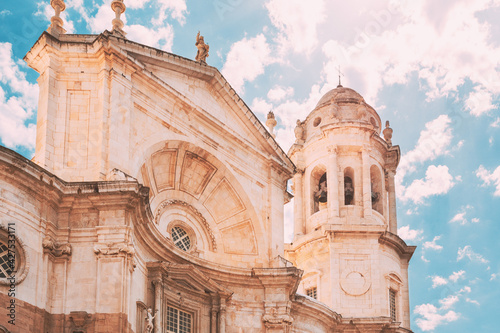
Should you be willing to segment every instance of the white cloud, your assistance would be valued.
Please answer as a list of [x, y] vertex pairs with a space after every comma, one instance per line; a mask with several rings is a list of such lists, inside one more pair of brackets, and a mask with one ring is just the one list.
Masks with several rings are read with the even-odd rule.
[[236, 91], [241, 94], [244, 90], [244, 86], [245, 82], [251, 82], [258, 76], [264, 73], [265, 67], [275, 61], [271, 56], [271, 51], [264, 35], [262, 33], [251, 39], [245, 38], [233, 44], [227, 56], [227, 58], [221, 72]]
[[[103, 4], [99, 8], [95, 16], [89, 17], [87, 23], [89, 27], [92, 32], [97, 34], [101, 33], [106, 30], [111, 31], [112, 29], [112, 21], [115, 17], [115, 14], [111, 8], [110, 4], [112, 0], [105, 0]], [[127, 22], [126, 15], [122, 15], [121, 20], [125, 23]]]
[[425, 179], [416, 179], [403, 191], [403, 195], [400, 196], [403, 201], [411, 200], [415, 203], [418, 204], [422, 203], [425, 198], [436, 195], [446, 194], [454, 185], [453, 177], [449, 174], [449, 170], [447, 166], [441, 165], [437, 166], [431, 164], [427, 169]]
[[440, 250], [443, 248], [441, 245], [436, 244], [436, 242], [442, 237], [440, 236], [435, 236], [432, 241], [427, 241], [423, 243], [423, 249], [430, 249], [439, 251]]
[[417, 318], [415, 321], [418, 327], [423, 331], [433, 331], [436, 327], [448, 322], [457, 321], [461, 315], [451, 310], [446, 312], [444, 307], [438, 308], [432, 304], [426, 303], [428, 304], [424, 304], [416, 306], [414, 310], [414, 313], [421, 316], [421, 318]]
[[457, 261], [459, 261], [467, 257], [470, 261], [475, 262], [477, 262], [485, 264], [490, 262], [481, 255], [473, 251], [470, 245], [467, 245], [463, 248], [459, 248], [457, 254]]
[[500, 127], [500, 117], [497, 117], [490, 125], [491, 127], [498, 128]]
[[461, 225], [463, 225], [467, 223], [467, 219], [465, 218], [466, 212], [460, 212], [462, 213], [457, 213], [449, 222], [451, 223], [456, 222], [460, 222]]
[[318, 43], [317, 30], [317, 26], [326, 18], [325, 13], [325, 4], [324, 0], [311, 0], [307, 1], [299, 0], [270, 0], [266, 5], [272, 23], [280, 32], [278, 40], [282, 47], [282, 53], [289, 49], [299, 53], [310, 54], [314, 49]]
[[445, 298], [438, 301], [441, 305], [441, 309], [443, 309], [445, 310], [450, 308], [456, 303], [459, 301], [459, 297], [456, 295], [451, 295]]
[[449, 282], [444, 278], [439, 276], [434, 276], [432, 277], [432, 281], [433, 283], [432, 288], [435, 288], [439, 286], [445, 285]]
[[295, 90], [291, 87], [284, 87], [276, 86], [270, 90], [269, 91], [267, 95], [268, 99], [275, 102], [278, 102], [285, 98], [293, 96]]
[[485, 88], [486, 87], [476, 86], [472, 92], [470, 93], [468, 98], [465, 103], [467, 108], [471, 114], [477, 117], [495, 108], [492, 102], [493, 98], [492, 93]]
[[490, 277], [490, 281], [496, 280], [498, 276], [498, 274], [494, 273], [492, 273]]
[[12, 12], [8, 10], [4, 9], [5, 10], [0, 11], [0, 17], [4, 17], [10, 15], [12, 15]]
[[410, 229], [410, 228], [409, 224], [408, 226], [404, 226], [400, 228], [398, 228], [398, 234], [403, 240], [408, 241], [417, 241], [422, 239], [423, 230], [419, 229]]
[[[472, 206], [468, 205], [463, 207], [462, 207], [460, 212], [455, 215], [449, 222], [450, 223], [459, 223], [460, 225], [464, 225], [470, 222], [466, 217], [468, 210], [472, 209]], [[477, 223], [480, 221], [479, 218], [472, 218], [470, 221], [472, 223]]]
[[459, 279], [463, 279], [465, 275], [466, 272], [463, 270], [461, 270], [457, 272], [454, 272], [450, 275], [448, 279], [451, 281], [456, 283]]
[[480, 306], [480, 304], [477, 300], [473, 300], [469, 298], [466, 298], [466, 302], [474, 304], [478, 306]]
[[453, 138], [451, 126], [451, 120], [448, 115], [440, 115], [435, 119], [425, 124], [425, 129], [421, 131], [418, 141], [414, 149], [408, 152], [402, 156], [398, 169], [398, 173], [406, 174], [408, 172], [412, 172], [416, 170], [416, 166], [426, 161], [432, 160], [437, 157], [448, 153], [448, 148]]
[[139, 41], [144, 44], [154, 47], [159, 48], [166, 51], [171, 52], [173, 44], [174, 32], [172, 26], [166, 24], [166, 26], [157, 28], [148, 28], [144, 26], [140, 25], [132, 25], [124, 27], [124, 28], [127, 33], [127, 38]]
[[[429, 1], [373, 1], [372, 8], [384, 8], [388, 18], [385, 24], [367, 18], [361, 28], [359, 22], [347, 22], [343, 26], [343, 31], [358, 31], [358, 35], [354, 38], [346, 40], [339, 38], [330, 41], [330, 58], [332, 63], [341, 63], [347, 71], [364, 74], [357, 79], [362, 81], [359, 85], [366, 87], [365, 98], [370, 100], [386, 85], [407, 83], [414, 73], [418, 75], [429, 99], [447, 96], [456, 90], [468, 79], [487, 90], [485, 94], [499, 94], [500, 86], [497, 71], [492, 70], [500, 65], [500, 48], [490, 41], [491, 35], [491, 28], [488, 22], [482, 21], [477, 13], [497, 5], [493, 2], [481, 0], [474, 1], [457, 1], [447, 8], [447, 12], [427, 10]], [[487, 104], [485, 97], [481, 97], [483, 109], [474, 107], [476, 113], [482, 111]], [[443, 19], [445, 14], [454, 19]]]
[[[26, 80], [25, 73], [16, 62], [13, 58], [12, 47], [11, 43], [0, 43], [0, 138], [4, 145], [10, 148], [23, 147], [30, 149], [34, 149], [35, 145], [36, 127], [35, 123], [28, 123], [32, 118], [36, 109], [38, 100], [38, 86], [30, 83]], [[4, 87], [7, 87], [10, 92], [8, 97]]]
[[471, 288], [469, 286], [465, 286], [465, 287], [459, 290], [458, 294], [462, 295], [460, 294], [464, 293], [471, 293]]
[[494, 184], [495, 188], [494, 196], [500, 196], [500, 166], [499, 166], [492, 172], [487, 171], [481, 164], [478, 169], [476, 171], [476, 176], [482, 180], [483, 182], [483, 186], [488, 186]]

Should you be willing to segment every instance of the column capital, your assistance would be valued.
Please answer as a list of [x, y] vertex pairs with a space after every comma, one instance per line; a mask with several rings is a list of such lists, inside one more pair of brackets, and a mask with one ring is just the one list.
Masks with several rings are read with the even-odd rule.
[[332, 153], [337, 154], [338, 152], [338, 146], [336, 145], [329, 145], [327, 148], [329, 153]]

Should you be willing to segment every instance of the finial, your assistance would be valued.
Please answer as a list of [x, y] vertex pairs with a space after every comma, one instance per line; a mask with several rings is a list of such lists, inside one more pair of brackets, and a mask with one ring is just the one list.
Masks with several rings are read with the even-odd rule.
[[274, 139], [276, 136], [274, 132], [274, 128], [277, 124], [277, 122], [275, 119], [275, 117], [273, 112], [271, 109], [267, 115], [266, 126], [268, 126], [269, 130], [269, 132]]
[[296, 139], [296, 144], [304, 144], [304, 133], [305, 135], [304, 123], [297, 119], [296, 124], [296, 128], [295, 126], [294, 132]]
[[392, 138], [393, 130], [394, 129], [390, 128], [390, 124], [388, 120], [386, 122], [386, 127], [383, 131], [384, 138], [388, 145], [391, 146], [392, 146]]
[[124, 3], [124, 0], [113, 0], [111, 4], [111, 8], [115, 13], [115, 17], [112, 21], [113, 26], [112, 31], [113, 34], [117, 34], [121, 37], [125, 37], [126, 34], [123, 29], [124, 25], [123, 21], [121, 19], [121, 14], [125, 13], [126, 7]]
[[195, 45], [198, 49], [197, 54], [195, 60], [200, 62], [206, 64], [206, 59], [209, 55], [209, 45], [204, 42], [204, 37], [200, 35], [200, 31], [198, 31], [198, 33], [196, 37], [196, 41]]
[[66, 6], [64, 0], [51, 0], [50, 3], [52, 7], [55, 11], [55, 15], [51, 18], [51, 24], [48, 29], [48, 32], [53, 35], [57, 37], [61, 34], [63, 34], [67, 31], [63, 28], [63, 21], [60, 17], [60, 13], [65, 10]]
[[337, 87], [337, 88], [342, 87], [344, 87], [341, 84], [341, 76], [345, 76], [344, 75], [341, 71], [340, 66], [340, 64], [337, 68], [338, 71], [339, 83]]

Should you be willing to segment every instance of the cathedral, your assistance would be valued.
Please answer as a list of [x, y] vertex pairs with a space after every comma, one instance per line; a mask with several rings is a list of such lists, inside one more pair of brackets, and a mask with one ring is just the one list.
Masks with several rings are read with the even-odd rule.
[[[113, 0], [111, 5], [116, 14], [112, 30], [96, 35], [66, 34], [60, 14], [65, 8], [64, 0], [51, 0], [55, 13], [51, 23], [24, 57], [28, 65], [39, 73], [38, 83], [40, 90], [37, 117], [36, 151], [32, 161], [0, 145], [0, 332], [41, 333], [219, 333], [306, 332], [310, 333], [411, 332], [408, 281], [408, 264], [415, 249], [398, 237], [394, 175], [401, 155], [398, 146], [391, 143], [392, 130], [358, 92], [340, 85], [325, 94], [304, 121], [297, 120], [294, 143], [287, 154], [274, 139], [273, 129], [277, 124], [271, 111], [264, 126], [217, 69], [205, 63], [209, 48], [199, 34], [196, 39], [196, 61], [127, 40], [120, 16], [126, 9], [123, 0]], [[294, 236], [291, 244], [284, 244], [284, 205], [293, 198], [294, 210]]]

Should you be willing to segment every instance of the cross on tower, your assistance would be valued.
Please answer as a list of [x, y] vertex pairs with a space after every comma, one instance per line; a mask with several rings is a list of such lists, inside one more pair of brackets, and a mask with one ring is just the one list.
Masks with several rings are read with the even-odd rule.
[[341, 76], [343, 76], [345, 75], [341, 72], [340, 65], [337, 67], [339, 79], [339, 83], [338, 87], [342, 87], [341, 82]]

